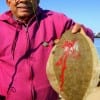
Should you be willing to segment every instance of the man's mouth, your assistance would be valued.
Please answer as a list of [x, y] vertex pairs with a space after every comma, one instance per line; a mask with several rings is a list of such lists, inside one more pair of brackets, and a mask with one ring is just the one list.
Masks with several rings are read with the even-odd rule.
[[18, 3], [17, 8], [21, 8], [26, 9], [32, 8], [32, 6], [27, 4], [19, 4]]
[[32, 8], [33, 7], [25, 6], [18, 6], [17, 9], [19, 9], [21, 11], [27, 12], [28, 11], [29, 12]]
[[17, 8], [27, 8], [27, 9], [32, 7], [28, 6], [17, 6]]
[[20, 3], [16, 5], [16, 8], [21, 12], [29, 12], [33, 11], [33, 7], [32, 4], [27, 2], [28, 3]]

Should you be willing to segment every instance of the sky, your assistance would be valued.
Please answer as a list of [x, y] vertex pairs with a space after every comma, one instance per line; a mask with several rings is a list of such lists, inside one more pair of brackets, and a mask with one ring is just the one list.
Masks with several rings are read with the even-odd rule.
[[[73, 19], [74, 21], [84, 25], [87, 27], [88, 27], [93, 30], [94, 33], [96, 33], [100, 32], [100, 0], [51, 0], [53, 1], [49, 0], [40, 0], [40, 4], [39, 4], [41, 8], [46, 9], [52, 10], [58, 12], [64, 13], [67, 16]], [[5, 2], [7, 0], [0, 0], [0, 13], [2, 13], [9, 9], [7, 6]]]

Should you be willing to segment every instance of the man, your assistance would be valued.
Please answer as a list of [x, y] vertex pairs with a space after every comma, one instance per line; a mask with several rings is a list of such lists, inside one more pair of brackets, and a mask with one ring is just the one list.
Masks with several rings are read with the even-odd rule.
[[78, 32], [82, 27], [86, 33], [86, 35], [90, 37], [93, 41], [93, 34], [91, 30], [84, 27], [84, 26], [74, 22], [73, 20], [62, 14], [55, 12], [41, 9], [38, 5], [39, 4], [39, 0], [6, 0], [7, 3], [10, 9], [11, 10], [4, 13], [4, 14], [0, 15], [0, 65], [0, 100], [4, 100], [2, 99], [9, 100], [57, 100], [58, 98], [58, 94], [53, 90], [48, 81], [46, 74], [46, 66], [47, 60], [51, 50], [54, 45], [55, 40], [60, 38], [62, 34], [65, 30], [72, 29], [73, 34], [74, 33]]

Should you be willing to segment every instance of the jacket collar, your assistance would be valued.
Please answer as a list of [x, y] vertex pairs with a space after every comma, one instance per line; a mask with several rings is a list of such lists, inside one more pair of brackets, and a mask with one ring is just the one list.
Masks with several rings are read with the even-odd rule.
[[[12, 12], [10, 10], [8, 11], [7, 11], [4, 13], [0, 15], [0, 21], [3, 21], [8, 23], [12, 25], [19, 24], [16, 22], [18, 22], [13, 16]], [[36, 15], [38, 16], [36, 17], [39, 17], [43, 10], [39, 7], [38, 7]], [[35, 19], [37, 18], [35, 18], [36, 16], [34, 18], [34, 15], [29, 21], [30, 23], [30, 20]]]

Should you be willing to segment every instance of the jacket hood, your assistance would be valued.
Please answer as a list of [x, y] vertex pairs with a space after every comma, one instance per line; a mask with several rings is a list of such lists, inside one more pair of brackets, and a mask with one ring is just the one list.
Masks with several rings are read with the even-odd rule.
[[0, 15], [0, 21], [4, 21], [8, 23], [13, 23], [14, 21], [13, 16], [11, 12], [12, 11], [6, 11], [6, 12]]

